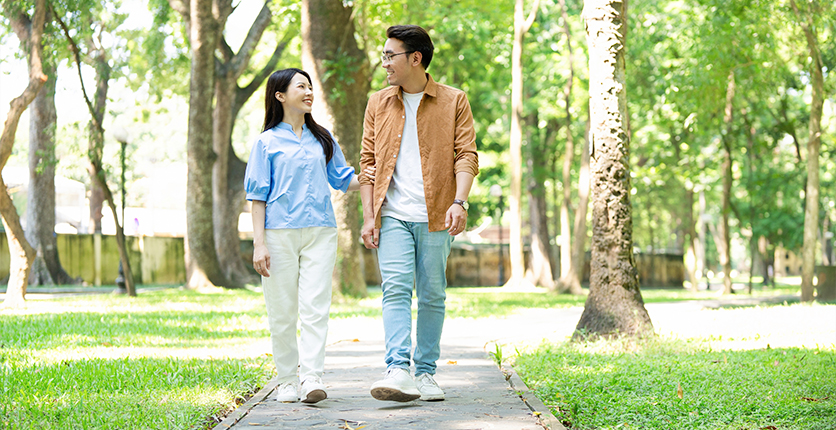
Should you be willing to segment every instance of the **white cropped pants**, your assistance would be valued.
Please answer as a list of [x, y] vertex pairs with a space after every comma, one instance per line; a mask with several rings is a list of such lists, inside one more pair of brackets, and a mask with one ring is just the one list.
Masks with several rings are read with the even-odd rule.
[[[337, 229], [332, 227], [311, 227], [296, 229], [269, 229], [265, 231], [265, 242], [271, 258], [270, 277], [261, 277], [271, 335], [273, 356], [279, 383], [302, 381], [311, 376], [321, 377], [324, 369], [324, 359], [332, 290], [332, 275], [336, 259], [337, 239]], [[297, 345], [297, 319], [300, 323], [301, 335]]]

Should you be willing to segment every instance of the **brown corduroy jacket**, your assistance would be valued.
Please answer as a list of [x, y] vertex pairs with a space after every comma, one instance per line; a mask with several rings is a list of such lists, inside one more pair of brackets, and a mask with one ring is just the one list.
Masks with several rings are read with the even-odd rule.
[[[429, 232], [444, 230], [445, 214], [455, 199], [456, 189], [455, 175], [459, 172], [471, 172], [475, 177], [478, 173], [478, 159], [472, 113], [466, 94], [462, 91], [449, 86], [436, 83], [428, 73], [428, 80], [417, 114], [418, 139], [428, 216]], [[360, 172], [371, 166], [376, 167], [373, 197], [375, 227], [380, 229], [380, 210], [385, 198], [398, 157], [405, 120], [402, 87], [387, 87], [370, 97], [365, 114], [363, 138], [360, 163]], [[357, 175], [361, 185], [371, 185], [371, 180], [364, 175]]]

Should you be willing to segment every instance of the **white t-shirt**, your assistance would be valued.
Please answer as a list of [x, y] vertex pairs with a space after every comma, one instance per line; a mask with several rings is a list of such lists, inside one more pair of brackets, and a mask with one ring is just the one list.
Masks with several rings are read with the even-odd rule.
[[381, 216], [387, 216], [409, 222], [428, 222], [428, 217], [424, 189], [424, 184], [417, 131], [417, 111], [424, 93], [411, 94], [404, 92], [403, 96], [405, 111], [405, 121], [399, 153], [393, 175], [389, 185], [384, 203], [381, 209]]

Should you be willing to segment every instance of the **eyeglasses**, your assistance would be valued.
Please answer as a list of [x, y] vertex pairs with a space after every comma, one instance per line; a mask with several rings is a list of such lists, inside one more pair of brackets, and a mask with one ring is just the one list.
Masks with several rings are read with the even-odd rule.
[[404, 54], [410, 54], [415, 52], [417, 51], [405, 51], [400, 53], [386, 54], [387, 53], [382, 54], [380, 58], [381, 58], [382, 62], [387, 63], [391, 62], [393, 57]]

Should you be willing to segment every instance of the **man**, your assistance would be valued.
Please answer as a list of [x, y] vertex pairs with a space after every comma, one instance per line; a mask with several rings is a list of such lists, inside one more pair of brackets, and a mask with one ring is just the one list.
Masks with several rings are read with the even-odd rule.
[[[389, 87], [372, 95], [366, 108], [360, 169], [376, 167], [375, 182], [366, 177], [360, 177], [364, 219], [361, 235], [367, 248], [377, 248], [382, 282], [387, 371], [383, 380], [373, 383], [371, 393], [375, 399], [405, 402], [420, 398], [429, 401], [444, 400], [444, 393], [433, 378], [440, 353], [440, 340], [445, 313], [446, 265], [453, 237], [465, 230], [467, 218], [467, 199], [478, 165], [471, 109], [466, 96], [461, 90], [436, 83], [426, 71], [431, 61], [434, 48], [428, 33], [421, 27], [413, 25], [399, 25], [388, 28], [382, 58], [382, 66], [387, 72]], [[414, 284], [418, 300], [416, 347], [412, 357], [411, 332], [411, 302]], [[410, 373], [411, 361], [415, 366], [415, 380]]]

